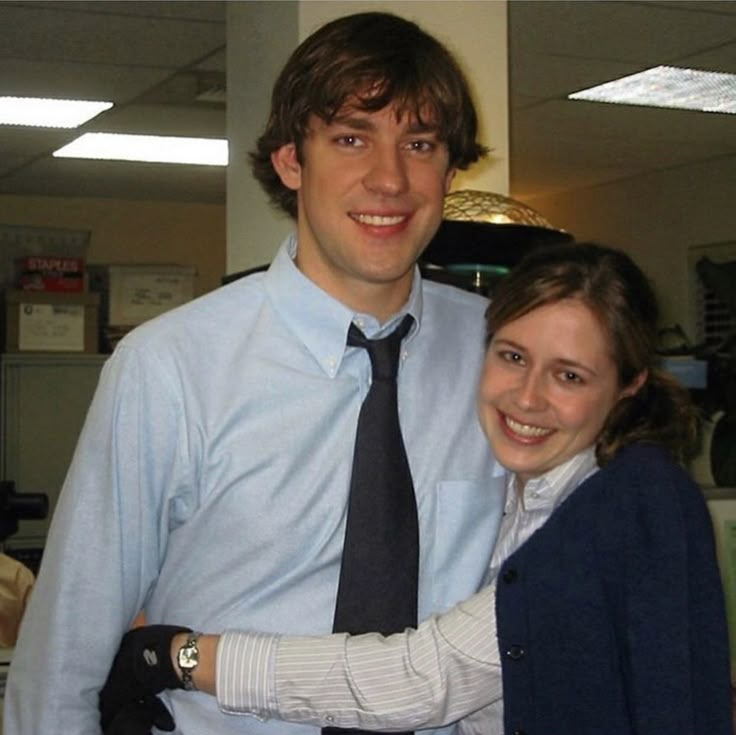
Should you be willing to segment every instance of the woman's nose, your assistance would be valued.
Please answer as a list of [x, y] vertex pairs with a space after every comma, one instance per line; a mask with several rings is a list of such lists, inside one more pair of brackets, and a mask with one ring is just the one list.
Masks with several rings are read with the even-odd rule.
[[528, 411], [539, 410], [543, 409], [546, 405], [546, 400], [544, 392], [544, 377], [535, 373], [531, 371], [525, 373], [518, 389], [516, 401], [520, 408]]
[[388, 196], [395, 196], [406, 191], [408, 187], [408, 178], [406, 168], [406, 164], [400, 151], [393, 148], [387, 149], [377, 149], [371, 158], [369, 170], [366, 174], [364, 181], [366, 188], [373, 192]]

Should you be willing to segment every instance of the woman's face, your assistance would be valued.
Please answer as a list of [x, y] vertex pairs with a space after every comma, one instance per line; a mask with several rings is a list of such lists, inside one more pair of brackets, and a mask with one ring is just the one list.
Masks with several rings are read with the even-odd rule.
[[540, 307], [500, 328], [495, 334], [489, 346], [479, 389], [478, 408], [481, 423], [499, 462], [517, 475], [521, 483], [546, 472], [594, 444], [611, 409], [620, 398], [636, 389], [620, 389], [618, 371], [611, 355], [608, 335], [591, 310], [580, 300], [567, 299]]

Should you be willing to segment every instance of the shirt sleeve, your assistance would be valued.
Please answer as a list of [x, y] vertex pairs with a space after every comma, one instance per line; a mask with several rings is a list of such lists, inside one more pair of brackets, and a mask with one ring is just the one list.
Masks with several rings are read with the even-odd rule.
[[52, 520], [39, 575], [29, 599], [11, 665], [4, 702], [4, 735], [47, 735], [53, 732], [99, 734], [98, 692], [106, 678], [121, 637], [145, 601], [146, 592], [157, 576], [161, 548], [166, 548], [167, 498], [161, 489], [175, 484], [164, 475], [182, 445], [176, 407], [163, 397], [171, 390], [164, 375], [141, 366], [137, 353], [120, 346], [105, 365]]
[[354, 727], [386, 731], [439, 726], [449, 723], [502, 698], [501, 669], [495, 627], [495, 588], [491, 585], [443, 615], [430, 618], [415, 629], [385, 637], [378, 634], [282, 637], [231, 631], [222, 636], [218, 648], [217, 671], [217, 698], [222, 711], [233, 714], [250, 714], [263, 719], [274, 718], [323, 726]]

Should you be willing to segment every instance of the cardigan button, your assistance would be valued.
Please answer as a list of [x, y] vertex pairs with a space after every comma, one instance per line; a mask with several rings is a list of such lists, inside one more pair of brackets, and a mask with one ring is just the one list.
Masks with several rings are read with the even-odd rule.
[[514, 644], [507, 650], [506, 655], [513, 660], [518, 660], [522, 659], [525, 655], [524, 648], [520, 645]]
[[518, 578], [518, 574], [517, 570], [513, 568], [509, 568], [504, 571], [502, 575], [503, 581], [508, 584], [514, 583]]
[[526, 731], [520, 729], [516, 729], [513, 731], [513, 735], [526, 735]]

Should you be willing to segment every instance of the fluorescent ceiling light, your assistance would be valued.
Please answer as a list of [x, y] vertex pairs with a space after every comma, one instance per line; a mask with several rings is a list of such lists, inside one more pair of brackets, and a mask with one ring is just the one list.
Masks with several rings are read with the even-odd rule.
[[193, 138], [166, 136], [118, 134], [110, 133], [86, 133], [52, 154], [56, 157], [134, 161], [224, 166], [228, 164], [228, 141], [223, 139]]
[[30, 126], [52, 128], [75, 128], [113, 106], [113, 102], [24, 97], [0, 96], [0, 124], [23, 126]]
[[703, 71], [665, 66], [659, 66], [569, 95], [569, 99], [647, 106], [736, 114], [736, 75], [727, 73]]

